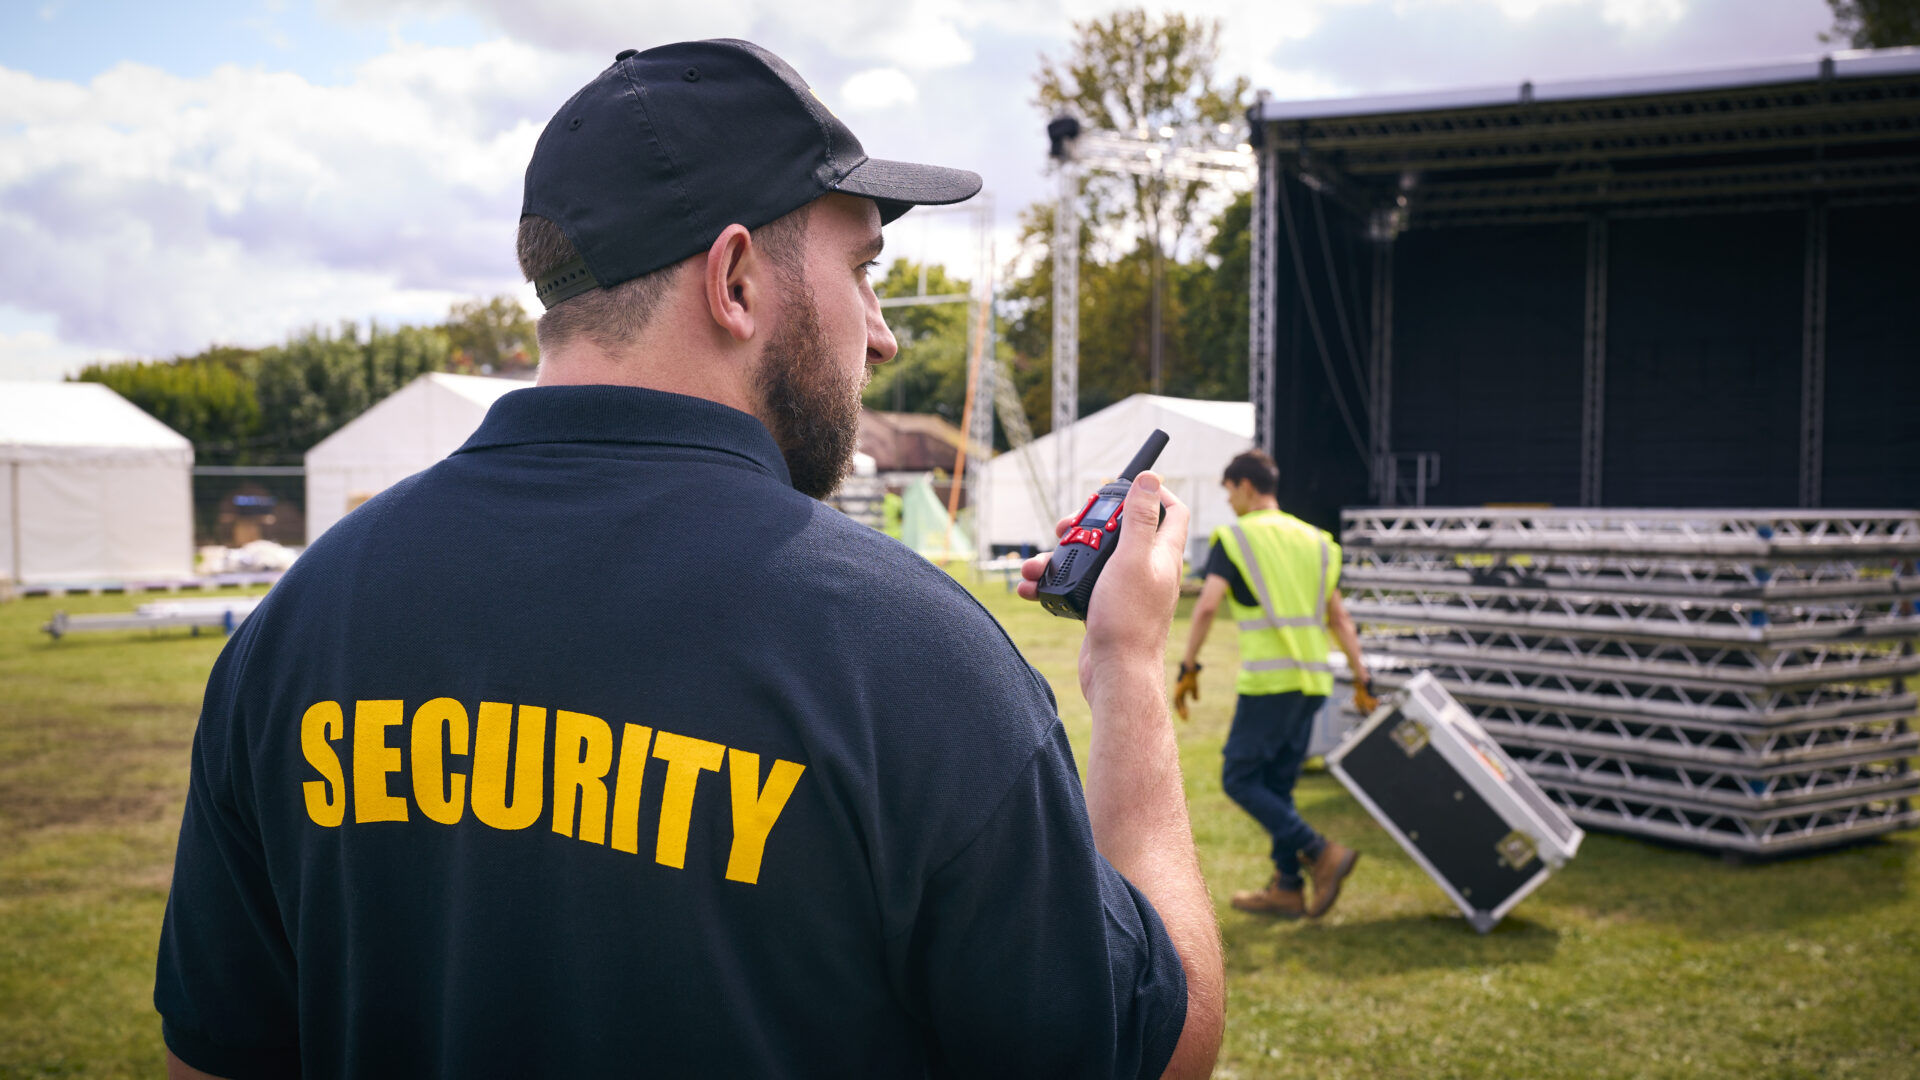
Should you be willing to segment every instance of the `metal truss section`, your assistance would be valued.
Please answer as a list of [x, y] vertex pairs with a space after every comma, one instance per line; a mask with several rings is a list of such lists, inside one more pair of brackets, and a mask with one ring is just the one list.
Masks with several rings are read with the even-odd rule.
[[1882, 760], [1895, 757], [1920, 756], [1920, 734], [1908, 724], [1905, 713], [1764, 727], [1711, 721], [1662, 720], [1503, 704], [1463, 703], [1489, 733], [1504, 744], [1562, 747], [1621, 756], [1651, 755], [1658, 760], [1755, 768], [1814, 764], [1843, 759]]
[[1832, 762], [1818, 767], [1769, 768], [1754, 770], [1715, 765], [1640, 759], [1516, 741], [1502, 746], [1535, 780], [1577, 783], [1590, 788], [1618, 790], [1643, 797], [1686, 801], [1738, 810], [1759, 811], [1846, 798], [1860, 800], [1905, 798], [1920, 794], [1920, 776], [1911, 771], [1905, 760]]
[[1456, 588], [1386, 587], [1362, 584], [1348, 590], [1347, 609], [1358, 620], [1386, 626], [1440, 625], [1477, 629], [1504, 629], [1642, 641], [1663, 641], [1765, 648], [1817, 642], [1908, 640], [1920, 636], [1920, 622], [1907, 599], [1884, 596], [1873, 599], [1792, 605], [1757, 604], [1744, 601], [1596, 594], [1521, 588]]
[[1782, 206], [1805, 207], [1805, 191], [1819, 188], [1844, 205], [1852, 197], [1909, 198], [1920, 181], [1920, 157], [1905, 156], [1849, 162], [1830, 159], [1786, 164], [1746, 164], [1726, 167], [1651, 171], [1573, 170], [1520, 181], [1463, 180], [1428, 183], [1417, 190], [1409, 208], [1409, 220], [1424, 228], [1579, 219], [1581, 207], [1604, 206], [1616, 216], [1645, 216], [1650, 213], [1691, 211], [1704, 200], [1734, 200], [1759, 206], [1775, 200]]
[[1426, 626], [1362, 635], [1363, 647], [1411, 659], [1541, 671], [1556, 671], [1670, 684], [1705, 691], [1733, 687], [1752, 693], [1836, 683], [1892, 679], [1920, 673], [1920, 656], [1882, 642], [1831, 641], [1762, 649], [1662, 641], [1592, 638], [1580, 635], [1436, 626]]
[[1855, 684], [1828, 684], [1773, 691], [1758, 691], [1729, 686], [1678, 684], [1660, 680], [1637, 680], [1572, 671], [1556, 666], [1487, 665], [1407, 656], [1369, 658], [1369, 668], [1379, 686], [1395, 690], [1417, 670], [1431, 670], [1449, 692], [1464, 703], [1543, 708], [1654, 720], [1703, 721], [1760, 726], [1794, 724], [1816, 721], [1849, 721], [1896, 712], [1910, 716], [1916, 705], [1914, 694], [1883, 685], [1870, 688]]
[[1346, 175], [1395, 175], [1407, 169], [1477, 169], [1558, 162], [1571, 157], [1587, 160], [1690, 157], [1729, 151], [1756, 152], [1900, 141], [1920, 136], [1920, 80], [1863, 83], [1811, 82], [1642, 98], [1604, 98], [1429, 112], [1318, 119], [1272, 125], [1282, 153], [1337, 154]]
[[1194, 124], [1149, 131], [1123, 132], [1085, 128], [1071, 142], [1073, 159], [1083, 168], [1122, 175], [1149, 176], [1185, 182], [1223, 184], [1235, 191], [1245, 191], [1253, 184], [1256, 161], [1253, 147], [1245, 140], [1245, 130], [1233, 125]]
[[[1801, 406], [1800, 503], [1803, 507], [1818, 507], [1821, 503], [1824, 433], [1825, 363], [1828, 262], [1828, 212], [1823, 202], [1809, 207], [1806, 242], [1805, 295], [1803, 318], [1803, 350]], [[1920, 173], [1911, 182], [1920, 183]]]
[[1766, 561], [1920, 557], [1920, 511], [1815, 512], [1798, 510], [1693, 511], [1657, 510], [1394, 509], [1380, 508], [1344, 511], [1342, 542], [1349, 547], [1457, 553], [1572, 553], [1580, 555]]
[[[1078, 171], [1068, 158], [1057, 162], [1058, 196], [1055, 207], [1052, 247], [1053, 292], [1052, 359], [1052, 408], [1051, 431], [1054, 435], [1056, 492], [1060, 499], [1074, 498], [1074, 427], [1078, 418], [1078, 382], [1079, 234], [1076, 210], [1078, 194]], [[1052, 513], [1064, 513], [1066, 508], [1056, 501]]]
[[1277, 230], [1275, 226], [1276, 203], [1281, 179], [1271, 148], [1261, 150], [1251, 209], [1249, 336], [1249, 399], [1255, 411], [1254, 446], [1271, 454], [1276, 453], [1273, 418], [1273, 392], [1276, 350], [1274, 305], [1277, 288]]
[[1672, 841], [1749, 854], [1770, 854], [1804, 850], [1853, 841], [1920, 825], [1920, 813], [1908, 798], [1890, 798], [1862, 801], [1841, 799], [1832, 803], [1748, 813], [1707, 806], [1661, 800], [1575, 784], [1542, 779], [1541, 787], [1578, 823], [1585, 827], [1646, 835]]
[[1358, 620], [1376, 686], [1393, 691], [1419, 670], [1430, 671], [1511, 755], [1582, 824], [1749, 853], [1798, 850], [1912, 826], [1920, 782], [1909, 761], [1920, 752], [1907, 678], [1920, 674], [1917, 553], [1920, 549], [1920, 512], [1372, 509], [1343, 514], [1349, 612]]
[[1396, 551], [1349, 547], [1342, 583], [1412, 584], [1427, 587], [1467, 586], [1518, 587], [1572, 591], [1782, 602], [1891, 596], [1913, 598], [1920, 595], [1920, 575], [1905, 573], [1899, 560], [1870, 559], [1764, 564], [1737, 561], [1616, 558], [1562, 554], [1500, 555], [1484, 553], [1454, 554], [1443, 551]]

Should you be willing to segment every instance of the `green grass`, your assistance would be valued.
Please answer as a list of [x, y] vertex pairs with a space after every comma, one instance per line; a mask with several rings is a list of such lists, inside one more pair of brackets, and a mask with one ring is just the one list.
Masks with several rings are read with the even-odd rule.
[[[1579, 857], [1486, 937], [1470, 931], [1435, 886], [1325, 773], [1308, 773], [1297, 796], [1315, 826], [1366, 853], [1336, 911], [1318, 923], [1279, 923], [1231, 911], [1225, 897], [1266, 877], [1264, 834], [1219, 791], [1219, 753], [1232, 711], [1233, 632], [1221, 624], [1207, 650], [1204, 696], [1179, 738], [1203, 865], [1217, 901], [1230, 976], [1229, 1026], [1220, 1077], [1920, 1077], [1920, 837], [1914, 834], [1804, 858], [1737, 868], [1706, 855], [1591, 833]], [[37, 629], [54, 611], [127, 610], [129, 597], [27, 599], [0, 606], [0, 1076], [157, 1076], [162, 1054], [150, 998], [153, 961], [201, 688], [223, 639], [180, 632], [93, 634], [52, 643]], [[1073, 674], [1080, 628], [1017, 602], [991, 580], [977, 591], [1056, 688], [1070, 734], [1083, 758], [1090, 719]]]

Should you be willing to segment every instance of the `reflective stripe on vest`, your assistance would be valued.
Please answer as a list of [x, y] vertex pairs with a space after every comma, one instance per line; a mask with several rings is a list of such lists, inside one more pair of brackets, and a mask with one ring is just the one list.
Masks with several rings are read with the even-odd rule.
[[[1236, 521], [1229, 526], [1245, 562], [1250, 582], [1264, 617], [1240, 621], [1236, 624], [1242, 632], [1287, 627], [1323, 627], [1325, 620], [1325, 602], [1329, 556], [1328, 547], [1324, 539], [1319, 541], [1319, 578], [1315, 593], [1315, 610], [1312, 616], [1278, 617], [1274, 615], [1274, 606], [1254, 550], [1240, 524]], [[1268, 663], [1265, 668], [1256, 667], [1250, 662], [1244, 665], [1249, 670], [1269, 670], [1282, 667], [1298, 667], [1304, 665]], [[1331, 670], [1323, 664], [1310, 670]]]
[[1332, 672], [1332, 665], [1327, 662], [1304, 661], [1292, 658], [1275, 658], [1243, 661], [1243, 669], [1251, 671], [1289, 670], [1301, 670], [1317, 672]]

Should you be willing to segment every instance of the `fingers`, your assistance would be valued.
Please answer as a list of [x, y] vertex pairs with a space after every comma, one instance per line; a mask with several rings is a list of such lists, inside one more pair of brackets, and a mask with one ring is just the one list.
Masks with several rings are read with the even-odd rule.
[[1063, 537], [1072, 526], [1078, 514], [1071, 514], [1058, 520], [1055, 527], [1056, 537]]
[[1178, 560], [1184, 553], [1190, 523], [1191, 509], [1169, 490], [1163, 488], [1161, 493], [1166, 512], [1164, 520], [1159, 523], [1156, 540], [1161, 547], [1171, 549], [1174, 558]]
[[1016, 587], [1016, 594], [1025, 600], [1033, 600], [1037, 598], [1038, 583], [1045, 573], [1051, 557], [1051, 553], [1042, 553], [1031, 557], [1024, 561], [1021, 568], [1022, 579]]

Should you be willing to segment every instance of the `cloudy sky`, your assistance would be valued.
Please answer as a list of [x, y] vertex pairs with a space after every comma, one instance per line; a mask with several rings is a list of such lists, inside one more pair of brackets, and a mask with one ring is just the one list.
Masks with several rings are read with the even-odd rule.
[[[546, 118], [621, 49], [692, 37], [747, 36], [786, 56], [876, 155], [971, 167], [986, 178], [1002, 258], [1019, 208], [1046, 196], [1044, 120], [1029, 103], [1039, 55], [1061, 55], [1073, 23], [1113, 6], [1088, 0], [323, 0], [5, 0], [0, 3], [0, 378], [54, 378], [95, 358], [169, 356], [223, 343], [261, 346], [312, 323], [435, 320], [453, 300], [513, 291], [538, 310], [514, 269], [511, 246], [524, 164]], [[1287, 99], [1718, 67], [1820, 53], [1830, 18], [1825, 0], [1193, 0], [1154, 7], [1214, 15], [1226, 23], [1225, 70]], [[977, 248], [967, 216], [913, 214], [890, 229], [889, 252], [969, 265]]]

